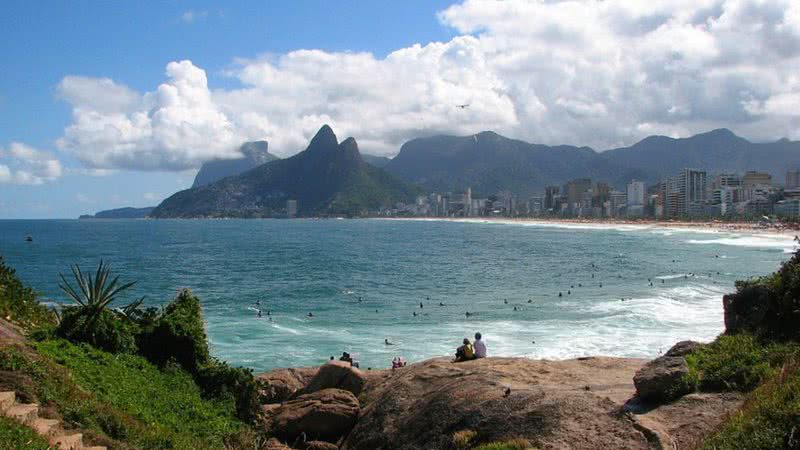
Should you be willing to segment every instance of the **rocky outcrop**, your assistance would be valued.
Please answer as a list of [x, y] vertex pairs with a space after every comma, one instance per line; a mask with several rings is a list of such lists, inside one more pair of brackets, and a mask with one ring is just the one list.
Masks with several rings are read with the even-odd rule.
[[662, 356], [648, 363], [636, 373], [633, 379], [639, 399], [648, 402], [659, 402], [672, 400], [693, 391], [693, 387], [686, 380], [689, 370], [686, 360], [681, 356]]
[[[687, 394], [667, 404], [642, 402], [642, 393], [635, 389], [641, 385], [647, 399], [650, 386], [654, 396], [661, 398], [665, 392], [675, 392], [679, 372], [685, 367], [684, 356], [702, 344], [687, 341], [677, 344], [665, 356], [649, 362], [639, 359], [611, 358], [584, 358], [562, 361], [533, 360], [522, 358], [488, 358], [459, 363], [443, 358], [428, 360], [395, 370], [353, 371], [345, 364], [327, 364], [311, 377], [307, 368], [308, 384], [289, 401], [264, 406], [267, 431], [298, 449], [331, 450], [338, 448], [349, 450], [451, 449], [467, 435], [470, 446], [513, 439], [527, 440], [534, 448], [586, 450], [602, 448], [649, 449], [688, 448], [719, 427], [726, 415], [742, 404], [742, 396], [737, 394]], [[362, 383], [358, 400], [349, 390], [325, 388], [312, 392], [318, 386], [345, 386]], [[272, 378], [282, 378], [273, 370]]]
[[279, 403], [290, 399], [298, 391], [304, 388], [319, 370], [316, 368], [291, 368], [289, 369], [278, 369], [261, 374], [256, 377], [261, 386], [261, 394], [262, 402], [269, 404], [274, 403]]
[[648, 441], [621, 412], [622, 405], [635, 394], [631, 379], [645, 361], [636, 359], [592, 358], [564, 361], [540, 361], [521, 358], [488, 358], [454, 364], [448, 359], [440, 358], [410, 365], [400, 370], [371, 373], [360, 397], [365, 405], [357, 424], [341, 446], [346, 449], [429, 449], [452, 448], [455, 433], [467, 430], [474, 434], [470, 441], [471, 445], [501, 440], [519, 438], [528, 439], [535, 448], [586, 449], [608, 448], [649, 449]]
[[298, 394], [304, 394], [316, 392], [325, 389], [340, 389], [348, 391], [357, 396], [360, 394], [366, 381], [366, 377], [359, 369], [352, 367], [349, 363], [338, 361], [331, 361], [319, 368], [317, 373]]
[[681, 341], [672, 346], [666, 353], [665, 356], [672, 357], [684, 357], [690, 354], [696, 350], [704, 346], [704, 344], [694, 341], [688, 341]]
[[359, 416], [360, 407], [357, 399], [351, 392], [339, 389], [325, 389], [320, 391], [304, 395], [284, 403], [273, 411], [269, 426], [272, 433], [280, 438], [293, 441], [301, 437], [310, 440], [335, 441], [348, 433], [354, 426]]

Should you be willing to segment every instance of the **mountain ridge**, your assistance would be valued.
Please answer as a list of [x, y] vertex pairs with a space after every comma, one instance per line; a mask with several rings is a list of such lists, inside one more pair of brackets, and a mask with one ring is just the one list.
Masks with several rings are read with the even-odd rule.
[[355, 139], [350, 137], [339, 143], [333, 131], [328, 125], [323, 125], [311, 140], [306, 149], [290, 157], [269, 162], [238, 175], [221, 179], [209, 185], [189, 189], [177, 193], [162, 202], [153, 212], [153, 217], [261, 217], [287, 215], [287, 200], [297, 200], [297, 216], [334, 215], [360, 215], [368, 211], [391, 205], [397, 201], [412, 201], [417, 192], [416, 188], [378, 168], [364, 162]]

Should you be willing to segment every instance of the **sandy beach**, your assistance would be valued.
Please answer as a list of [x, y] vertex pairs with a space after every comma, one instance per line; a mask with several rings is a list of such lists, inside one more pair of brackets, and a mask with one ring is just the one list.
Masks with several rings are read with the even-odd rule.
[[571, 226], [578, 229], [620, 229], [639, 230], [656, 228], [665, 229], [715, 233], [733, 233], [753, 235], [764, 235], [793, 238], [800, 235], [800, 224], [786, 224], [782, 223], [768, 224], [763, 224], [751, 222], [733, 222], [707, 221], [703, 222], [613, 219], [577, 218], [522, 218], [488, 217], [455, 218], [451, 217], [410, 217], [408, 218], [390, 218], [387, 220], [436, 221], [445, 221], [471, 223], [522, 224], [546, 226]]

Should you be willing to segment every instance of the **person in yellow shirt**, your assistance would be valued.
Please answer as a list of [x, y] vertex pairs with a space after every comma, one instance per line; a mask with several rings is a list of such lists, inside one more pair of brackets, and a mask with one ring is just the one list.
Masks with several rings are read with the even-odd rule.
[[474, 349], [468, 338], [464, 338], [463, 345], [457, 348], [455, 361], [457, 362], [470, 360], [475, 359], [475, 354]]

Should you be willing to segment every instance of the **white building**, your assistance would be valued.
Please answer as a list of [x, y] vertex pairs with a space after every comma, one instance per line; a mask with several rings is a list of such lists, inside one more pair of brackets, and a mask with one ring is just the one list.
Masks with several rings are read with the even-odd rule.
[[644, 182], [636, 181], [635, 180], [628, 183], [627, 188], [627, 206], [644, 206], [645, 202], [645, 186]]

